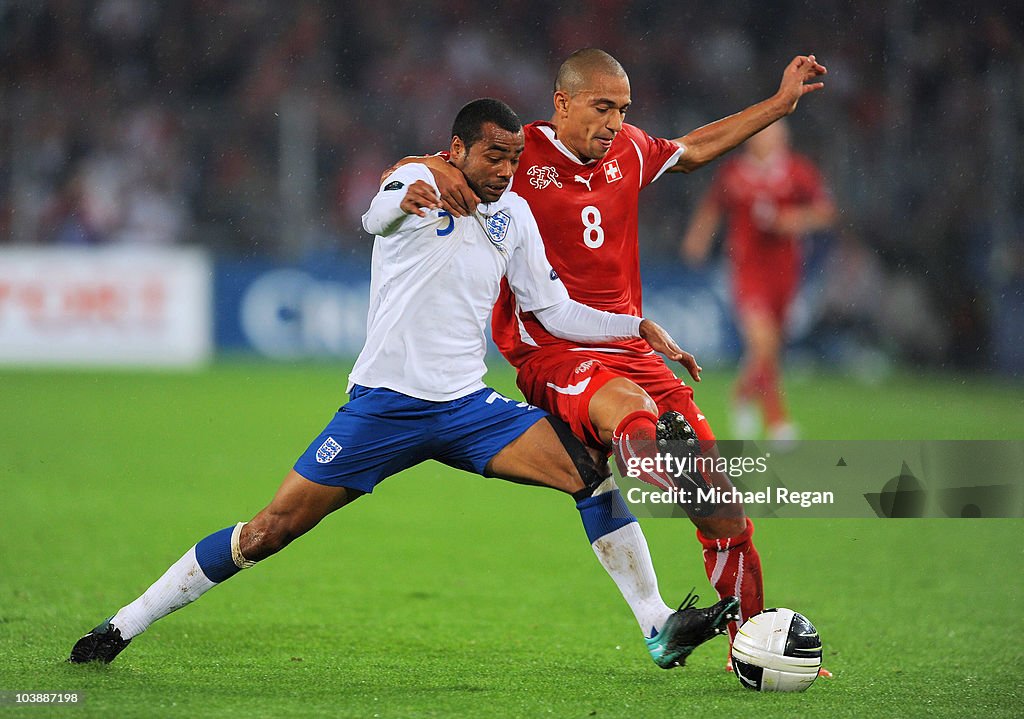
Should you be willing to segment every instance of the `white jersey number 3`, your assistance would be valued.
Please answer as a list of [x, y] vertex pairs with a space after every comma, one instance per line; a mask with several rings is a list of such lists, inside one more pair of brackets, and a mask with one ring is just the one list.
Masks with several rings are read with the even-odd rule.
[[580, 216], [584, 226], [583, 235], [583, 241], [586, 246], [592, 249], [600, 248], [604, 242], [604, 230], [601, 226], [601, 215], [599, 210], [596, 206], [590, 205], [583, 208]]

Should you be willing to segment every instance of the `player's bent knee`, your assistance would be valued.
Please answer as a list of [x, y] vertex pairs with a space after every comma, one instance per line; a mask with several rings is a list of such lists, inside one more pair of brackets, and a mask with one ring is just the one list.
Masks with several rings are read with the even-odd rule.
[[[574, 471], [570, 470], [571, 480], [569, 493], [578, 498], [577, 495], [590, 496], [610, 472], [602, 472], [602, 467], [595, 461], [595, 457], [588, 449], [572, 432], [568, 425], [562, 420], [550, 414], [546, 419], [551, 426], [572, 463]], [[607, 468], [606, 461], [603, 466]]]
[[709, 539], [724, 539], [738, 536], [744, 533], [747, 527], [745, 514], [741, 512], [738, 516], [718, 517], [713, 516], [707, 517], [692, 517], [692, 521], [702, 534]]
[[658, 409], [657, 404], [642, 387], [625, 378], [617, 378], [610, 381], [595, 394], [595, 398], [603, 391], [608, 390], [610, 395], [614, 394], [614, 400], [621, 408], [623, 415], [638, 411], [648, 411], [656, 415]]
[[613, 434], [623, 419], [637, 412], [647, 412], [656, 416], [658, 412], [657, 403], [640, 387], [630, 380], [617, 376], [598, 389], [590, 400], [588, 410], [589, 417], [602, 441], [609, 443]]

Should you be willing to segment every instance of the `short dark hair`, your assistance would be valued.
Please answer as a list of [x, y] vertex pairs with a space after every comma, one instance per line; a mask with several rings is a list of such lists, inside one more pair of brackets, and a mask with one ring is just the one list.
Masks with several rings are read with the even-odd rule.
[[490, 122], [509, 132], [516, 133], [520, 131], [522, 127], [521, 121], [514, 111], [505, 103], [493, 98], [481, 98], [472, 101], [464, 106], [458, 113], [454, 121], [452, 129], [452, 137], [458, 136], [468, 149], [483, 136], [483, 125]]
[[628, 77], [622, 66], [613, 56], [602, 50], [595, 48], [584, 48], [573, 53], [563, 62], [557, 73], [554, 86], [554, 92], [566, 92], [571, 98], [586, 88], [588, 84], [595, 75], [609, 75], [615, 77]]

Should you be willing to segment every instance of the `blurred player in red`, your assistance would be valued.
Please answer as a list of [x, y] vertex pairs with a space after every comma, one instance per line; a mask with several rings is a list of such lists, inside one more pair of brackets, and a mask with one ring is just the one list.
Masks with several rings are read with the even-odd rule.
[[781, 354], [784, 347], [784, 330], [789, 309], [799, 287], [801, 272], [800, 240], [803, 235], [827, 228], [835, 222], [836, 209], [820, 175], [809, 159], [790, 151], [787, 125], [778, 121], [746, 141], [743, 152], [725, 162], [716, 173], [711, 186], [699, 204], [681, 247], [682, 256], [689, 264], [701, 264], [707, 257], [716, 231], [724, 218], [727, 224], [727, 249], [731, 265], [735, 314], [744, 345], [744, 354], [735, 390], [733, 417], [736, 438], [755, 439], [759, 423], [755, 406], [760, 405], [766, 438], [784, 441], [796, 438], [796, 427], [788, 420], [780, 379]]
[[[638, 238], [639, 191], [667, 172], [688, 172], [702, 167], [793, 110], [803, 95], [824, 87], [819, 78], [828, 71], [811, 56], [796, 56], [785, 69], [778, 91], [770, 98], [676, 139], [657, 139], [624, 121], [631, 102], [629, 79], [621, 65], [609, 54], [592, 48], [575, 52], [562, 64], [556, 76], [552, 120], [525, 125], [525, 149], [513, 181], [514, 190], [528, 201], [544, 239], [548, 259], [574, 299], [597, 309], [634, 313], [642, 306]], [[676, 411], [696, 430], [704, 451], [715, 452], [712, 428], [693, 401], [693, 393], [659, 357], [634, 341], [583, 345], [551, 336], [529, 312], [522, 312], [508, 287], [504, 285], [492, 316], [492, 335], [502, 353], [518, 370], [517, 384], [529, 401], [562, 418], [585, 443], [602, 452], [612, 449], [620, 465], [652, 455], [667, 426], [671, 435]], [[703, 548], [706, 573], [720, 596], [740, 596], [742, 618], [764, 608], [760, 560], [752, 541], [753, 527], [740, 506], [728, 512], [690, 513]], [[444, 209], [456, 216], [473, 215], [479, 201], [456, 170], [439, 158], [426, 162], [435, 174]], [[632, 607], [662, 603], [643, 534], [615, 560], [638, 568], [634, 587], [644, 587], [644, 597], [619, 585]], [[658, 632], [642, 627], [653, 655]], [[641, 479], [663, 487], [667, 480], [649, 473]], [[724, 474], [705, 478], [716, 485], [731, 486]], [[599, 560], [608, 561], [607, 553], [595, 545]]]

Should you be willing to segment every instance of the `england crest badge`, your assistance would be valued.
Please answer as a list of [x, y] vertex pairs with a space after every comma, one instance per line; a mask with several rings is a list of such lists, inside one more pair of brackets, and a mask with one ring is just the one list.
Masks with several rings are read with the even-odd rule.
[[336, 441], [332, 437], [328, 437], [324, 443], [319, 448], [316, 453], [316, 461], [321, 464], [328, 464], [342, 451], [343, 447]]
[[511, 220], [510, 216], [503, 211], [500, 211], [486, 218], [485, 225], [485, 229], [490, 240], [494, 245], [499, 246], [506, 236]]

